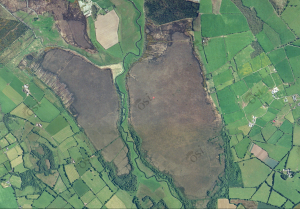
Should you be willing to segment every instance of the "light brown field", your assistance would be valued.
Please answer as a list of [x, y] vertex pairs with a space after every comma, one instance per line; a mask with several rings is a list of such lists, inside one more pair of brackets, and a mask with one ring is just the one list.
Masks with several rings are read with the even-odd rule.
[[111, 11], [105, 15], [98, 15], [96, 22], [95, 20], [95, 25], [97, 41], [106, 49], [107, 49], [116, 44], [117, 42], [118, 44], [118, 32], [119, 18], [115, 11], [113, 10]]
[[252, 152], [256, 157], [262, 161], [263, 161], [268, 157], [268, 153], [260, 147], [258, 145], [254, 144], [251, 150], [251, 154]]
[[212, 0], [213, 12], [215, 14], [220, 14], [220, 9], [222, 1], [223, 0]]
[[115, 195], [106, 203], [106, 205], [105, 206], [109, 209], [124, 208], [126, 208], [125, 204]]
[[42, 173], [36, 174], [37, 177], [43, 181], [43, 182], [51, 187], [53, 187], [55, 184], [58, 178], [59, 174], [57, 171], [54, 171], [53, 174], [46, 176]]
[[233, 204], [230, 204], [228, 199], [218, 199], [218, 208], [221, 209], [234, 209], [237, 207]]

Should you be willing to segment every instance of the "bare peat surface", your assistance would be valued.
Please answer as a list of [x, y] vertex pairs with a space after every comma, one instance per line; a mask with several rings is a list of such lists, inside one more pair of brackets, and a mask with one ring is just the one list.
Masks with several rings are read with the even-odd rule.
[[[104, 156], [108, 161], [112, 161], [117, 155], [107, 150], [119, 149], [114, 151], [117, 153], [122, 149], [127, 153], [127, 148], [124, 149], [124, 145], [123, 141], [118, 139], [115, 143], [111, 143], [119, 137], [119, 133], [117, 127], [119, 100], [115, 86], [113, 83], [111, 69], [101, 69], [87, 62], [80, 57], [66, 51], [58, 49], [54, 49], [46, 53], [41, 65], [43, 69], [58, 75], [61, 82], [66, 84], [70, 92], [74, 94], [75, 99], [72, 105], [78, 113], [77, 122], [84, 128], [87, 135], [98, 150], [103, 150]], [[128, 163], [126, 154], [121, 157], [126, 161], [124, 161], [122, 167], [118, 167], [118, 173], [123, 168], [129, 172], [128, 168], [124, 168]]]
[[161, 56], [151, 59], [144, 59], [132, 67], [127, 82], [130, 98], [130, 120], [135, 130], [142, 139], [142, 149], [147, 153], [147, 157], [150, 162], [161, 171], [171, 174], [174, 179], [177, 186], [182, 188], [187, 196], [192, 199], [203, 198], [206, 196], [207, 190], [211, 190], [220, 173], [224, 170], [224, 163], [222, 159], [219, 160], [219, 154], [224, 153], [220, 146], [221, 140], [216, 138], [212, 142], [208, 140], [217, 136], [220, 130], [220, 124], [213, 105], [208, 98], [207, 94], [202, 85], [203, 80], [199, 63], [193, 54], [190, 38], [182, 33], [173, 33], [170, 29], [172, 44], [169, 44], [166, 50]]

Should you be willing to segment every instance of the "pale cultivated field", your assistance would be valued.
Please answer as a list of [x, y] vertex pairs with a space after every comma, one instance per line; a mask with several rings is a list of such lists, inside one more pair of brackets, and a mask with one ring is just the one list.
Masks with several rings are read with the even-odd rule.
[[228, 199], [218, 199], [218, 208], [221, 209], [234, 209], [237, 207], [233, 204], [230, 204]]
[[252, 148], [251, 153], [253, 153], [256, 157], [262, 161], [263, 161], [268, 157], [268, 153], [260, 147], [258, 145], [254, 144]]
[[122, 201], [115, 195], [106, 203], [105, 207], [106, 206], [108, 209], [112, 209], [121, 208], [123, 209], [126, 208], [126, 207]]
[[97, 19], [95, 22], [96, 37], [98, 42], [106, 49], [107, 49], [114, 45], [118, 43], [118, 32], [119, 18], [115, 11], [113, 10], [111, 11], [105, 15], [98, 15]]
[[121, 61], [121, 63], [110, 65], [105, 66], [101, 66], [101, 70], [102, 69], [108, 68], [111, 69], [113, 75], [113, 79], [115, 83], [115, 78], [119, 75], [123, 73], [123, 64]]

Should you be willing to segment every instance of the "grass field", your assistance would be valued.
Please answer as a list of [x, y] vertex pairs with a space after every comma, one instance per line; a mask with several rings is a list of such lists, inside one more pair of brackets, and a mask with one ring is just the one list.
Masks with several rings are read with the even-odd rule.
[[255, 187], [259, 185], [264, 181], [271, 171], [270, 171], [269, 167], [264, 164], [259, 160], [255, 158], [245, 161], [239, 163], [243, 179], [244, 186], [247, 187]]
[[113, 194], [111, 190], [110, 190], [108, 186], [105, 186], [100, 192], [96, 194], [96, 195], [103, 204], [109, 200]]
[[243, 140], [238, 143], [235, 147], [236, 152], [238, 157], [242, 159], [242, 157], [243, 159], [247, 151], [251, 141], [250, 140], [249, 138], [244, 138]]
[[18, 206], [15, 195], [14, 196], [14, 191], [12, 187], [2, 188], [4, 187], [0, 186], [0, 207], [3, 208], [17, 208]]
[[239, 52], [251, 43], [254, 39], [254, 37], [250, 30], [246, 32], [239, 33], [228, 35], [224, 38], [226, 43], [226, 49], [228, 52], [228, 60], [230, 60]]
[[82, 178], [85, 183], [90, 187], [92, 191], [96, 194], [102, 190], [106, 185], [106, 183], [100, 178], [98, 172], [93, 169], [91, 167], [91, 169], [85, 172], [85, 174], [83, 174], [81, 178]]
[[225, 43], [223, 38], [212, 38], [212, 40], [211, 38], [206, 46], [204, 46], [204, 49], [207, 60], [208, 66], [207, 73], [212, 72], [217, 69], [219, 68], [227, 62], [226, 52], [226, 48]]
[[235, 112], [240, 110], [240, 109], [237, 103], [236, 104], [236, 99], [233, 92], [231, 91], [229, 87], [227, 87], [223, 89], [217, 92], [217, 93], [219, 104], [222, 110], [222, 112], [227, 114]]
[[43, 98], [40, 103], [40, 105], [37, 105], [33, 108], [32, 109], [37, 116], [43, 121], [48, 122], [50, 123], [52, 120], [58, 116], [60, 112], [59, 111], [56, 107], [45, 98]]
[[46, 128], [45, 130], [50, 134], [53, 136], [54, 135], [60, 131], [61, 130], [65, 128], [68, 124], [65, 118], [61, 115], [58, 116], [54, 119], [52, 121]]
[[81, 180], [83, 179], [77, 179], [73, 184], [73, 186], [72, 186], [74, 190], [75, 190], [79, 197], [81, 197], [85, 194], [90, 190], [88, 186]]
[[[295, 33], [298, 36], [300, 36], [300, 32], [299, 21], [298, 21], [300, 17], [299, 14], [300, 14], [300, 10], [299, 8], [300, 2], [298, 1], [290, 1], [288, 5], [285, 10], [282, 14], [281, 16], [282, 18]], [[294, 6], [289, 6], [292, 5]]]
[[269, 52], [274, 49], [274, 46], [270, 39], [266, 34], [264, 31], [261, 31], [260, 33], [256, 35], [256, 37], [260, 45], [261, 45], [265, 52]]
[[[218, 36], [225, 35], [247, 31], [249, 30], [249, 27], [246, 18], [241, 14], [236, 13], [238, 14], [224, 14], [220, 15], [208, 14], [203, 14], [201, 17], [201, 25], [202, 36], [205, 37], [214, 37]], [[218, 30], [214, 29], [218, 27]]]
[[38, 199], [33, 202], [33, 206], [39, 208], [46, 208], [54, 199], [54, 197], [47, 192], [45, 190]]
[[241, 12], [232, 1], [228, 0], [222, 0], [222, 3], [220, 9], [220, 13], [241, 13]]
[[74, 164], [69, 164], [65, 166], [65, 171], [68, 178], [70, 182], [71, 183], [72, 183], [79, 178], [79, 175], [75, 168]]
[[212, 12], [212, 4], [211, 0], [201, 0], [200, 9], [199, 8], [200, 13], [206, 13], [211, 14]]
[[253, 195], [256, 190], [255, 188], [229, 188], [229, 198], [232, 199], [246, 199], [244, 200], [250, 199], [252, 195]]
[[251, 199], [251, 200], [263, 202], [267, 202], [269, 197], [270, 191], [271, 188], [265, 183], [264, 182], [253, 196]]
[[283, 81], [285, 83], [289, 83], [294, 82], [294, 77], [291, 70], [289, 63], [287, 59], [285, 59], [279, 63], [275, 65], [275, 68], [279, 75]]
[[271, 193], [268, 203], [279, 207], [283, 205], [286, 201], [286, 198], [283, 197], [275, 191], [273, 190]]

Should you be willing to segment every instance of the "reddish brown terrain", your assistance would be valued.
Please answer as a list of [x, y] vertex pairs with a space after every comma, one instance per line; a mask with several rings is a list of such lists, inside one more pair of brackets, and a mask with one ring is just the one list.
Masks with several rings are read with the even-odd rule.
[[[161, 31], [154, 27], [147, 27], [148, 31], [148, 44], [144, 59], [134, 65], [131, 70], [127, 81], [130, 97], [130, 104], [131, 122], [134, 128], [142, 140], [142, 149], [147, 153], [148, 159], [155, 167], [164, 172], [171, 174], [174, 179], [177, 186], [182, 188], [185, 194], [190, 198], [202, 198], [206, 197], [206, 191], [212, 189], [219, 175], [224, 169], [224, 164], [223, 159], [219, 159], [219, 156], [223, 151], [220, 146], [222, 140], [214, 137], [218, 135], [220, 129], [218, 116], [207, 94], [202, 85], [203, 80], [200, 67], [198, 60], [194, 57], [189, 37], [176, 31], [183, 32], [187, 23], [178, 22], [173, 28], [172, 24], [163, 26], [167, 30]], [[214, 140], [208, 140], [214, 138]]]

